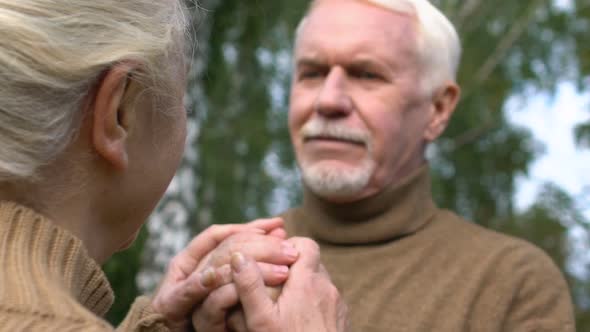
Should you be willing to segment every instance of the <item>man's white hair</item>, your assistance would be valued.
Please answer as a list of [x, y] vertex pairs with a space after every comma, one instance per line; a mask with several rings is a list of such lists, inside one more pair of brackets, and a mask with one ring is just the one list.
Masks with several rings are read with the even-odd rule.
[[[448, 18], [438, 9], [427, 0], [357, 0], [360, 1], [365, 1], [386, 9], [411, 15], [416, 18], [418, 30], [417, 50], [421, 60], [424, 78], [422, 83], [425, 91], [430, 93], [444, 84], [445, 81], [456, 81], [457, 74], [461, 56], [462, 49], [459, 37], [455, 28]], [[301, 29], [308, 15], [301, 20], [297, 32], [298, 37]], [[313, 0], [310, 11], [313, 10], [314, 4], [322, 0]]]

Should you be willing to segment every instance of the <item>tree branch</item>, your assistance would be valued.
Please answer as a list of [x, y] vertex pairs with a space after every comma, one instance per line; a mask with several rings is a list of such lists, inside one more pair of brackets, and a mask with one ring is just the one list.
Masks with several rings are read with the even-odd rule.
[[481, 85], [497, 67], [508, 52], [520, 38], [531, 22], [537, 9], [545, 1], [541, 0], [536, 0], [531, 3], [521, 18], [514, 23], [509, 31], [502, 39], [494, 51], [486, 60], [481, 68], [475, 76], [475, 85]]

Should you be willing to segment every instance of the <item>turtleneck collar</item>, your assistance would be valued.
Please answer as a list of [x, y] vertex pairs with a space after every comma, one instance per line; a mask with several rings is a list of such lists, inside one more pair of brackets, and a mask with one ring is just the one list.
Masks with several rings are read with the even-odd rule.
[[[0, 275], [0, 280], [5, 279], [12, 280], [25, 285], [51, 285], [67, 292], [81, 304], [98, 316], [103, 316], [113, 303], [114, 297], [111, 287], [101, 268], [88, 254], [81, 241], [69, 232], [60, 228], [46, 218], [32, 210], [16, 203], [0, 201], [0, 261], [3, 266]], [[35, 302], [40, 295], [30, 294], [19, 294], [21, 303], [26, 302]], [[9, 293], [19, 291], [7, 289], [5, 291]], [[6, 293], [1, 296], [12, 296]]]
[[377, 194], [356, 202], [339, 204], [329, 202], [317, 196], [308, 189], [304, 187], [303, 214], [297, 222], [305, 223], [305, 227], [312, 237], [320, 241], [336, 244], [358, 245], [383, 242], [399, 238], [417, 231], [432, 219], [437, 209], [431, 197], [429, 168], [427, 163], [400, 181], [386, 188]]

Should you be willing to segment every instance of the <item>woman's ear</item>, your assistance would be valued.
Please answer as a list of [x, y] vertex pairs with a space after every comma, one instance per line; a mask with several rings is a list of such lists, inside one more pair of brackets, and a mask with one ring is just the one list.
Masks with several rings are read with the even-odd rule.
[[448, 83], [437, 91], [433, 97], [432, 106], [431, 106], [429, 122], [424, 133], [424, 139], [429, 142], [436, 140], [445, 130], [460, 98], [460, 87], [454, 83]]
[[92, 110], [92, 144], [94, 149], [100, 156], [117, 170], [123, 170], [127, 168], [128, 162], [127, 139], [134, 120], [132, 107], [127, 107], [125, 100], [127, 88], [130, 83], [129, 76], [134, 67], [124, 63], [115, 66], [107, 71], [97, 87]]

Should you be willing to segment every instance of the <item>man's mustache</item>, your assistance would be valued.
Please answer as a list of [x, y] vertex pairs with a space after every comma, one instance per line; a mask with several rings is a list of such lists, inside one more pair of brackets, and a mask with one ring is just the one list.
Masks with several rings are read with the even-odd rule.
[[301, 133], [304, 140], [315, 139], [315, 138], [332, 139], [347, 141], [357, 144], [360, 144], [368, 146], [370, 142], [370, 134], [365, 130], [355, 128], [351, 128], [341, 123], [337, 122], [323, 120], [315, 118], [306, 123], [303, 127]]

